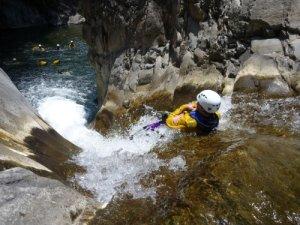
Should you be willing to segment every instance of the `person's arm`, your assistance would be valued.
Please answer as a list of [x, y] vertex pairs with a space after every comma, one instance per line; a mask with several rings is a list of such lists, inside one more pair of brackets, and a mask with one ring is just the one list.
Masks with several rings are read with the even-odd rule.
[[196, 109], [196, 105], [193, 101], [192, 103], [186, 104], [185, 104], [181, 106], [171, 113], [171, 115], [175, 116], [178, 115], [182, 114], [185, 111], [191, 111], [195, 109]]

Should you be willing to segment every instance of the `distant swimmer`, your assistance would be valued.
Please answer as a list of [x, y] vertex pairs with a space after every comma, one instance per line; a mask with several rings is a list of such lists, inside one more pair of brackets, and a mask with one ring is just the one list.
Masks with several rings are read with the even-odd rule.
[[15, 56], [12, 60], [13, 62], [17, 62], [17, 58], [16, 60]]
[[69, 48], [75, 48], [75, 44], [73, 40], [71, 40], [69, 44]]
[[59, 65], [60, 64], [60, 60], [59, 59], [55, 59], [54, 61], [53, 59], [52, 65]]
[[44, 49], [40, 43], [39, 45], [32, 48], [32, 51], [37, 52], [44, 52], [45, 51], [45, 47]]
[[43, 66], [47, 65], [47, 61], [43, 60], [38, 60], [37, 63], [38, 66]]
[[60, 50], [60, 44], [56, 44], [56, 50]]

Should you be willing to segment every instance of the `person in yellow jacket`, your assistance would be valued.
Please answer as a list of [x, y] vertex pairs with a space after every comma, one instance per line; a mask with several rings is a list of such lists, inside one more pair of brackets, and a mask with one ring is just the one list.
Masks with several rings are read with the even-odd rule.
[[220, 117], [220, 113], [218, 111], [221, 105], [221, 97], [215, 92], [211, 90], [204, 90], [197, 95], [197, 101], [187, 104], [183, 105], [174, 111], [170, 113], [162, 113], [160, 121], [155, 122], [147, 125], [130, 136], [129, 139], [132, 140], [136, 134], [142, 130], [148, 130], [153, 131], [163, 125], [166, 125], [170, 128], [174, 129], [178, 129], [182, 131], [192, 132], [196, 132], [198, 134], [206, 134], [214, 130], [218, 126]]
[[166, 125], [171, 128], [180, 130], [185, 131], [190, 131], [200, 133], [208, 133], [215, 129], [219, 125], [220, 114], [218, 111], [220, 107], [221, 103], [221, 97], [215, 92], [211, 90], [204, 90], [197, 95], [197, 100], [198, 101], [183, 105], [168, 115], [165, 121]]

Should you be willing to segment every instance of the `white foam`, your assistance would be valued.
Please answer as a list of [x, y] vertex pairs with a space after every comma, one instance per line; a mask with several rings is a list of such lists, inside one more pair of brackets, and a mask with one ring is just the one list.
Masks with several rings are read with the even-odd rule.
[[[172, 170], [181, 169], [185, 166], [185, 162], [183, 158], [174, 159], [170, 163], [157, 158], [156, 154], [150, 152], [154, 147], [170, 141], [174, 134], [171, 130], [164, 127], [159, 128], [158, 132], [146, 131], [141, 128], [151, 122], [155, 122], [155, 117], [147, 116], [142, 117], [139, 122], [131, 127], [128, 136], [121, 136], [117, 134], [110, 137], [105, 137], [85, 126], [86, 121], [85, 116], [84, 107], [71, 100], [61, 97], [47, 97], [41, 101], [38, 110], [41, 116], [66, 138], [83, 149], [81, 153], [74, 158], [77, 163], [86, 167], [87, 171], [85, 174], [77, 175], [76, 178], [81, 185], [94, 192], [100, 202], [107, 203], [118, 192], [129, 192], [135, 197], [151, 196], [155, 195], [155, 188], [143, 188], [139, 182], [142, 177], [151, 172], [159, 169], [163, 165], [171, 164]], [[134, 133], [133, 141], [128, 137]]]
[[221, 113], [221, 118], [219, 122], [218, 130], [224, 130], [228, 128], [230, 124], [230, 110], [232, 109], [231, 96], [225, 96], [221, 98], [221, 104], [219, 112]]
[[[150, 151], [155, 147], [170, 141], [175, 135], [174, 131], [164, 126], [160, 127], [157, 131], [146, 131], [142, 128], [149, 123], [157, 121], [157, 117], [146, 115], [141, 118], [138, 123], [132, 125], [129, 130], [127, 136], [116, 133], [109, 137], [105, 137], [93, 130], [86, 127], [86, 117], [84, 107], [69, 99], [62, 95], [59, 96], [47, 97], [39, 102], [38, 111], [43, 118], [62, 135], [67, 139], [83, 149], [81, 153], [74, 158], [75, 162], [85, 167], [87, 172], [83, 174], [77, 174], [76, 179], [82, 186], [92, 191], [100, 202], [104, 204], [109, 202], [113, 196], [120, 192], [121, 193], [128, 192], [135, 197], [155, 196], [155, 188], [145, 188], [141, 186], [140, 181], [145, 175], [157, 170], [162, 166], [167, 166], [171, 171], [184, 170], [186, 165], [185, 160], [182, 156], [177, 156], [169, 160], [158, 159], [155, 153]], [[220, 125], [221, 129], [225, 129], [229, 118], [229, 111], [231, 107], [231, 98], [223, 98], [221, 112], [223, 115]], [[134, 136], [133, 141], [128, 137], [132, 135]]]

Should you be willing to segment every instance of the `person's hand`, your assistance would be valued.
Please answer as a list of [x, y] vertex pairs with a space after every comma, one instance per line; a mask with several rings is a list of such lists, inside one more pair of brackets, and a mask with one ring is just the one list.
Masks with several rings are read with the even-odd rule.
[[178, 124], [178, 122], [182, 116], [183, 115], [178, 115], [173, 118], [173, 122], [174, 124]]
[[188, 109], [192, 111], [196, 109], [195, 105], [193, 103], [189, 103], [188, 105]]

